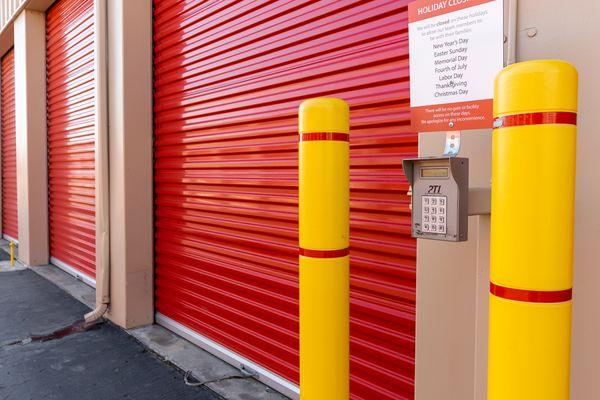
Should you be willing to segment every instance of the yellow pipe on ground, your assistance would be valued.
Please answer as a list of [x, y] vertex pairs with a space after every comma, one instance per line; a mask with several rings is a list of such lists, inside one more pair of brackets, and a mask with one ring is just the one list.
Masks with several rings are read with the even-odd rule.
[[300, 324], [300, 395], [302, 400], [349, 400], [349, 107], [343, 100], [332, 98], [316, 98], [304, 101], [299, 107], [299, 216]]
[[495, 80], [492, 180], [490, 307], [488, 370], [488, 400], [569, 400], [569, 393], [574, 202], [576, 152], [577, 71], [571, 64], [556, 60], [539, 60], [514, 64], [504, 69]]
[[14, 266], [15, 261], [14, 252], [15, 247], [15, 243], [11, 241], [9, 244], [10, 256], [10, 265], [11, 267]]

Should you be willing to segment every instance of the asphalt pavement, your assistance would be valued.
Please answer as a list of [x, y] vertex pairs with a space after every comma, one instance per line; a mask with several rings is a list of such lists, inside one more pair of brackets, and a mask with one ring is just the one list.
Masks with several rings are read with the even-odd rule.
[[190, 399], [209, 400], [222, 398], [204, 386], [187, 386], [182, 372], [159, 358], [122, 330], [108, 322], [89, 327], [82, 324], [82, 317], [89, 309], [49, 281], [28, 269], [16, 271], [0, 272], [0, 400], [82, 400], [93, 399], [186, 400]]

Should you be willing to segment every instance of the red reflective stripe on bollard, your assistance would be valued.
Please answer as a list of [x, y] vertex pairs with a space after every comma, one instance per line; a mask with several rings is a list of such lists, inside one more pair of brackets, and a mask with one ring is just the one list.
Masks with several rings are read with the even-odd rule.
[[498, 297], [511, 300], [536, 303], [555, 303], [568, 301], [572, 299], [572, 289], [553, 291], [541, 291], [518, 289], [510, 288], [494, 284], [495, 283], [490, 282], [490, 293]]
[[349, 134], [345, 133], [333, 132], [312, 132], [308, 133], [304, 133], [300, 134], [300, 141], [342, 141], [349, 142]]
[[535, 113], [530, 113], [510, 115], [499, 117], [494, 120], [494, 128], [502, 128], [518, 126], [548, 124], [564, 124], [577, 125], [577, 113], [571, 112], [537, 112]]
[[342, 249], [336, 250], [314, 250], [299, 248], [299, 255], [303, 256], [315, 258], [336, 258], [343, 257], [349, 255], [349, 248]]

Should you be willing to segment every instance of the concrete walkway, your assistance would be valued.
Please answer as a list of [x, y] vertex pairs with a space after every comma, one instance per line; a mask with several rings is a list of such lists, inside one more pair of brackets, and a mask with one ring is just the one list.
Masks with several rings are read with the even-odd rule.
[[30, 269], [0, 273], [0, 400], [51, 399], [64, 400], [105, 399], [137, 399], [141, 400], [168, 399], [193, 399], [210, 400], [223, 398], [206, 387], [186, 386], [182, 373], [159, 359], [125, 332], [109, 323], [104, 323], [82, 332], [61, 332], [57, 335], [45, 336], [72, 324], [90, 309]]

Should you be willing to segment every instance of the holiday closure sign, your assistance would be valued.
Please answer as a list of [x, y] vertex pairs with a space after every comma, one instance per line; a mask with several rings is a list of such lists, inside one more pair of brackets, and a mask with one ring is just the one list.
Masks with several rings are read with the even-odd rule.
[[503, 6], [501, 0], [417, 0], [409, 5], [409, 28], [411, 115], [413, 129], [421, 132], [430, 131], [461, 130], [491, 128], [493, 123], [492, 110], [493, 86], [494, 78], [503, 67]]

